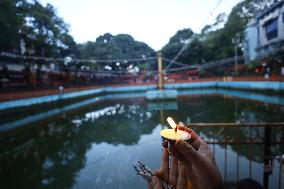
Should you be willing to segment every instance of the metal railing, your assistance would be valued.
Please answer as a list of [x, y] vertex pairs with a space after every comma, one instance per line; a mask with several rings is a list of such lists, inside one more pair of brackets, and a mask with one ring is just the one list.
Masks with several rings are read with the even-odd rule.
[[[247, 167], [249, 175], [249, 178], [253, 178], [253, 170], [254, 166], [253, 159], [257, 157], [253, 154], [253, 150], [256, 146], [262, 150], [262, 160], [263, 168], [262, 172], [263, 178], [263, 183], [264, 188], [269, 188], [269, 183], [272, 182], [271, 177], [270, 177], [274, 172], [278, 173], [277, 177], [279, 183], [274, 183], [279, 189], [283, 188], [282, 183], [284, 167], [284, 154], [276, 154], [271, 151], [271, 147], [277, 145], [283, 145], [284, 141], [284, 122], [278, 123], [209, 123], [193, 123], [188, 126], [200, 134], [200, 131], [204, 132], [207, 130], [214, 131], [218, 131], [210, 135], [210, 139], [204, 139], [210, 146], [213, 151], [214, 157], [221, 155], [216, 153], [216, 145], [222, 146], [224, 153], [223, 155], [224, 159], [224, 171], [222, 169], [224, 182], [231, 181], [228, 177], [228, 168], [234, 165], [229, 163], [228, 158], [228, 150], [234, 146], [234, 150], [236, 154], [236, 181], [240, 181], [240, 156], [244, 156], [244, 154], [240, 154], [241, 148], [246, 148], [247, 152], [247, 158], [249, 162]], [[241, 136], [241, 129], [246, 129], [246, 136]], [[257, 131], [261, 131], [261, 134], [256, 136], [252, 134]], [[277, 161], [278, 168], [274, 162]], [[217, 135], [222, 135], [221, 139]], [[274, 135], [278, 134], [278, 138]], [[273, 181], [275, 182], [275, 178]]]

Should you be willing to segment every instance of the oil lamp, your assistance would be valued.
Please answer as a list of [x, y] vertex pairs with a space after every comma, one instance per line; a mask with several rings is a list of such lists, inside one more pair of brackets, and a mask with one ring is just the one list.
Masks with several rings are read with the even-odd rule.
[[160, 134], [164, 139], [170, 141], [171, 142], [178, 140], [184, 140], [186, 141], [190, 139], [191, 137], [191, 136], [188, 132], [181, 130], [180, 131], [177, 127], [177, 125], [174, 120], [170, 117], [169, 118], [168, 116], [167, 121], [172, 128], [173, 129], [163, 129], [160, 133]]

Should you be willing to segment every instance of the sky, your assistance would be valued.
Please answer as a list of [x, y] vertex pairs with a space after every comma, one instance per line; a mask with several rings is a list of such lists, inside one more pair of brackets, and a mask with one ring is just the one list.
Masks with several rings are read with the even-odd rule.
[[[207, 24], [212, 24], [218, 14], [224, 12], [228, 15], [231, 11], [232, 7], [237, 4], [241, 0], [39, 0], [44, 5], [50, 2], [56, 9], [58, 15], [64, 19], [64, 21], [70, 25], [70, 33], [74, 38], [77, 43], [83, 43], [87, 41], [94, 41], [97, 37], [106, 33], [111, 33], [112, 35], [123, 34], [130, 34], [135, 40], [144, 42], [157, 51], [161, 49], [177, 31], [186, 28], [190, 28], [195, 32], [199, 32]], [[215, 6], [219, 4], [217, 8]]]

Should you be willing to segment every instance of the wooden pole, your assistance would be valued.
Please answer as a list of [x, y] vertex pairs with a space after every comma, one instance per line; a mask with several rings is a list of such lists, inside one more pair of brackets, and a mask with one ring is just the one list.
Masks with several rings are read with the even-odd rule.
[[163, 90], [163, 73], [162, 69], [163, 71], [162, 64], [162, 56], [161, 52], [158, 52], [158, 86], [159, 90]]

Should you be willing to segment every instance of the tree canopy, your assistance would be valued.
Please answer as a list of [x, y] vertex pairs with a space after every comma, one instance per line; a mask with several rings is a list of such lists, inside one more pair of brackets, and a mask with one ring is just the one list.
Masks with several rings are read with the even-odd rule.
[[162, 49], [162, 52], [164, 56], [170, 59], [174, 57], [184, 45], [184, 42], [190, 41], [185, 51], [179, 56], [178, 61], [188, 64], [201, 64], [208, 61], [216, 60], [231, 57], [235, 55], [235, 51], [234, 51], [236, 44], [238, 49], [239, 55], [241, 55], [242, 51], [242, 45], [244, 41], [244, 33], [245, 29], [250, 21], [256, 14], [259, 10], [263, 9], [272, 5], [274, 1], [272, 0], [244, 0], [234, 6], [230, 14], [227, 16], [223, 13], [219, 14], [216, 18], [215, 22], [211, 25], [207, 25], [203, 28], [199, 34], [195, 33], [194, 36], [191, 29], [187, 28], [188, 29], [179, 30], [169, 41]]
[[56, 57], [69, 55], [70, 57], [74, 53], [76, 46], [72, 36], [68, 32], [68, 26], [61, 18], [57, 16], [55, 8], [52, 5], [48, 4], [44, 6], [36, 0], [1, 0], [0, 3], [0, 50], [3, 51], [14, 52], [18, 54], [41, 56], [49, 56]]
[[[136, 41], [130, 35], [126, 34], [113, 35], [108, 33], [98, 37], [95, 41], [91, 41], [81, 44], [76, 44], [73, 38], [69, 33], [69, 26], [57, 15], [56, 10], [51, 4], [42, 5], [38, 0], [0, 0], [0, 51], [13, 52], [17, 54], [36, 56], [57, 57], [64, 57], [68, 56], [77, 58], [96, 59], [120, 59], [145, 58], [155, 56], [155, 51], [145, 43]], [[205, 26], [198, 35], [188, 28], [177, 31], [175, 35], [171, 37], [168, 43], [162, 49], [163, 56], [170, 59], [175, 57], [183, 46], [187, 45], [186, 49], [177, 60], [187, 64], [201, 64], [205, 62], [230, 57], [235, 55], [234, 49], [237, 44], [238, 52], [242, 52], [242, 42], [244, 39], [244, 30], [248, 23], [257, 11], [273, 4], [274, 0], [243, 0], [234, 7], [228, 16], [223, 13], [219, 14], [213, 24]]]
[[[133, 38], [133, 37], [127, 34], [119, 34], [114, 36], [109, 33], [107, 33], [101, 36], [100, 36], [93, 42], [89, 41], [83, 44], [79, 45], [79, 54], [80, 58], [86, 59], [105, 60], [123, 60], [127, 61], [129, 59], [135, 59], [139, 58], [144, 59], [155, 56], [156, 54], [154, 50], [145, 43], [136, 41]], [[113, 67], [113, 64], [108, 65], [114, 69], [121, 68], [125, 69], [121, 63], [128, 63], [126, 62], [118, 62], [119, 65]], [[123, 64], [126, 65], [128, 64]]]
[[81, 53], [82, 58], [87, 58], [102, 59], [106, 60], [111, 59], [124, 59], [143, 58], [155, 56], [155, 51], [150, 47], [146, 44], [142, 42], [135, 41], [132, 36], [131, 36], [127, 34], [119, 34], [114, 36], [109, 33], [107, 33], [103, 35], [98, 37], [95, 42], [93, 42], [89, 41], [81, 45], [80, 45], [79, 49], [80, 55]]

